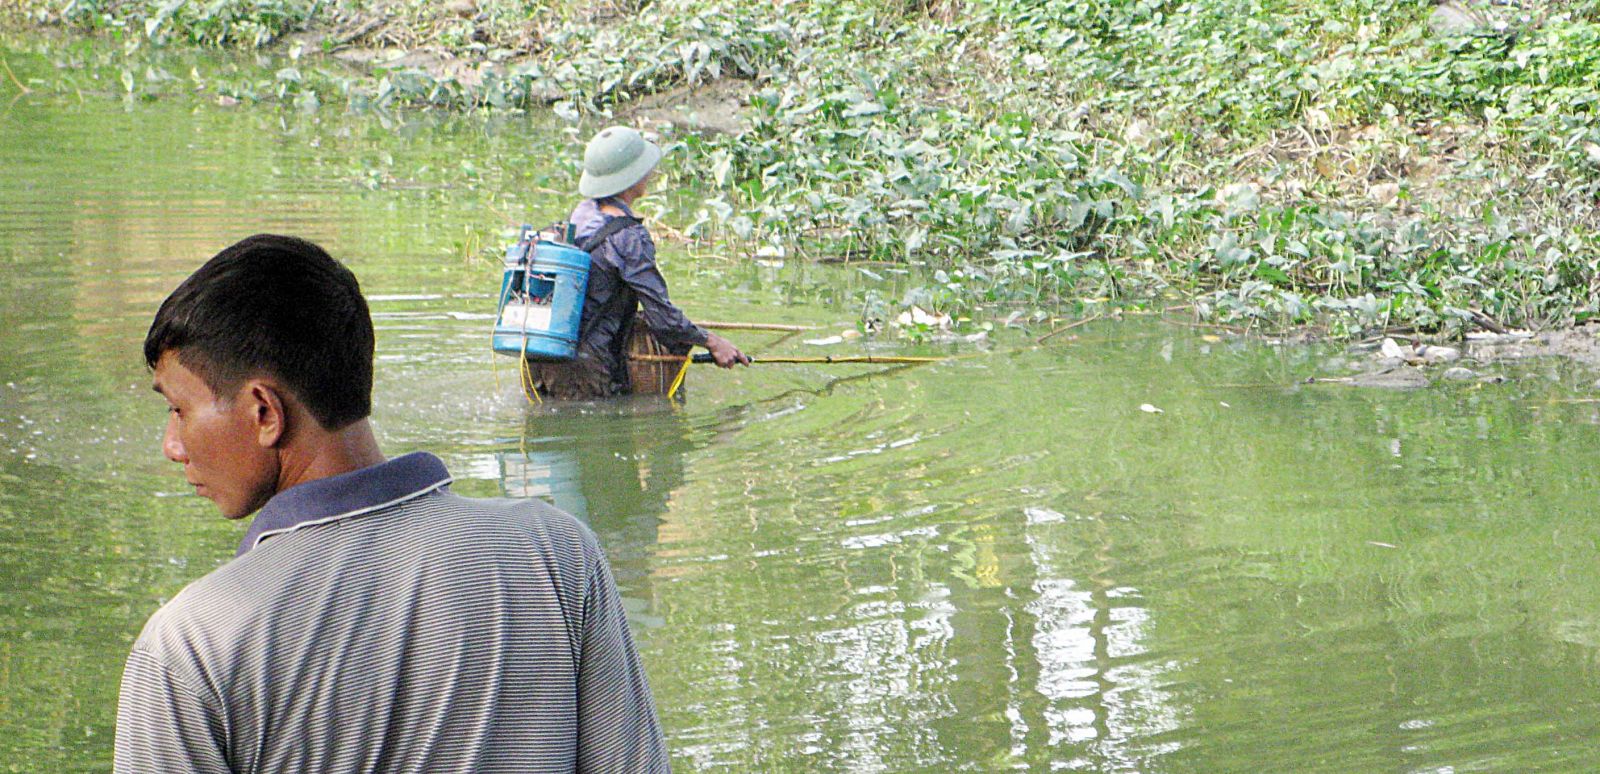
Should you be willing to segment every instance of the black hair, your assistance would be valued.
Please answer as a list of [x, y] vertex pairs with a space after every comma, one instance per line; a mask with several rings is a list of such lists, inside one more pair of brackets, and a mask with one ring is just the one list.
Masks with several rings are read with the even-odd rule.
[[354, 274], [316, 244], [294, 237], [258, 233], [225, 248], [183, 281], [161, 305], [144, 340], [144, 358], [152, 369], [166, 352], [173, 352], [183, 366], [202, 378], [214, 394], [230, 396], [246, 379], [266, 374], [279, 379], [325, 429], [338, 429], [370, 415], [374, 336], [369, 310]]

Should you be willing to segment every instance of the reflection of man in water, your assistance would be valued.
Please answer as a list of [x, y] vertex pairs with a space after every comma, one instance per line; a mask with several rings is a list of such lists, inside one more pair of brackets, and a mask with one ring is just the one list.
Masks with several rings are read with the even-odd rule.
[[579, 189], [586, 198], [570, 216], [577, 244], [592, 255], [587, 291], [581, 320], [577, 356], [573, 362], [530, 364], [534, 384], [542, 393], [558, 398], [595, 398], [632, 392], [628, 368], [628, 348], [637, 317], [663, 347], [680, 354], [697, 345], [709, 350], [720, 367], [728, 368], [750, 360], [729, 341], [692, 323], [671, 301], [657, 264], [654, 242], [630, 206], [645, 194], [663, 151], [629, 127], [611, 127], [600, 132], [587, 146]]
[[503, 491], [506, 497], [540, 497], [579, 517], [596, 533], [614, 560], [613, 571], [625, 597], [650, 597], [647, 558], [654, 552], [663, 515], [667, 512], [669, 499], [684, 482], [684, 457], [692, 448], [686, 421], [675, 411], [648, 414], [590, 415], [575, 417], [539, 415], [537, 427], [530, 425], [529, 431], [545, 434], [546, 438], [525, 441], [521, 450], [499, 453]]

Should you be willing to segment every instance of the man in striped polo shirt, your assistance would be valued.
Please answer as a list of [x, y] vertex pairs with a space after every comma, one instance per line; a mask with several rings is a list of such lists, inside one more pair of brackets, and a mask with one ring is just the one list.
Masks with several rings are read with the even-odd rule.
[[133, 646], [122, 681], [115, 749], [117, 772], [482, 772], [663, 771], [668, 768], [662, 733], [608, 564], [592, 533], [573, 518], [537, 500], [472, 500], [449, 493], [450, 476], [436, 456], [418, 452], [386, 461], [369, 424], [374, 337], [368, 308], [353, 274], [314, 244], [289, 237], [257, 235], [223, 250], [183, 282], [161, 305], [144, 344], [145, 356], [170, 410], [162, 450], [229, 519], [258, 512], [233, 560], [189, 585], [153, 615]]

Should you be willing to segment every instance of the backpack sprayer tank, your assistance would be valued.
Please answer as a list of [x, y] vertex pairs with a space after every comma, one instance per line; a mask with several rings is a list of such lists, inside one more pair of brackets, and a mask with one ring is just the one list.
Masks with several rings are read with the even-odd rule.
[[534, 361], [557, 362], [570, 361], [575, 357], [591, 261], [591, 255], [571, 244], [544, 236], [524, 224], [518, 241], [507, 248], [492, 344], [495, 353], [524, 357]]

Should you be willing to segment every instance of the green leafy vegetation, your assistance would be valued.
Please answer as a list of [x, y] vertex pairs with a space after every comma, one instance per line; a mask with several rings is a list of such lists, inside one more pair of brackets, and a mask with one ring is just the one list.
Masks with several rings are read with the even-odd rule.
[[278, 0], [71, 3], [64, 10], [16, 0], [11, 17], [107, 32], [131, 47], [172, 42], [283, 48], [294, 62], [266, 82], [222, 78], [211, 86], [230, 97], [363, 107], [415, 104], [452, 108], [552, 108], [570, 120], [640, 120], [656, 105], [695, 105], [709, 96], [736, 102], [737, 131], [701, 132], [680, 118], [659, 128], [682, 149], [672, 163], [706, 198], [683, 219], [686, 235], [727, 241], [759, 257], [882, 262], [916, 268], [927, 281], [898, 301], [971, 317], [1038, 316], [1105, 305], [1189, 308], [1212, 322], [1272, 330], [1302, 326], [1343, 336], [1398, 326], [1453, 335], [1484, 316], [1508, 325], [1544, 326], [1577, 323], [1600, 313], [1600, 120], [1600, 1], [1461, 5], [1401, 0], [1212, 0], [1193, 2], [1046, 0], [840, 0], [770, 3], [697, 0], [584, 4], [490, 0], [448, 3]]

